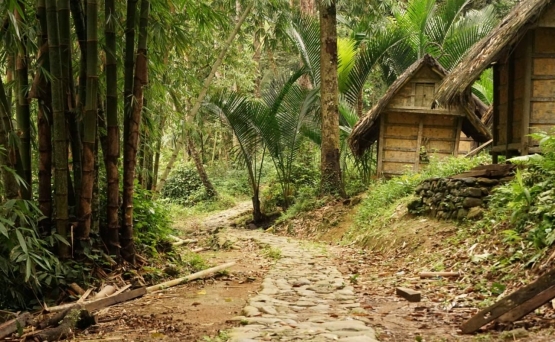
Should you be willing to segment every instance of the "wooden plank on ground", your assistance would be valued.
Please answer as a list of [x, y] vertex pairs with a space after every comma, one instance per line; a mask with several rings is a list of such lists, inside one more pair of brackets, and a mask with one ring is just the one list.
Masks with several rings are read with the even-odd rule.
[[555, 286], [553, 286], [548, 289], [542, 292], [536, 296], [506, 313], [501, 316], [497, 321], [505, 323], [509, 323], [518, 320], [543, 305], [551, 301], [555, 296]]
[[396, 294], [404, 298], [410, 302], [420, 302], [421, 300], [421, 293], [408, 288], [402, 287], [397, 287], [396, 290]]
[[555, 285], [555, 268], [540, 277], [534, 282], [516, 291], [487, 308], [484, 309], [464, 323], [461, 328], [462, 332], [466, 334], [475, 332], [486, 324], [500, 317], [506, 313], [525, 303], [544, 291], [547, 290]]
[[4, 339], [3, 338], [12, 334], [18, 331], [18, 328], [24, 328], [27, 324], [31, 317], [29, 313], [27, 312], [26, 312], [9, 321], [2, 324], [0, 324], [0, 339]]
[[458, 272], [420, 272], [419, 275], [420, 278], [425, 278], [444, 277], [458, 277], [462, 274]]

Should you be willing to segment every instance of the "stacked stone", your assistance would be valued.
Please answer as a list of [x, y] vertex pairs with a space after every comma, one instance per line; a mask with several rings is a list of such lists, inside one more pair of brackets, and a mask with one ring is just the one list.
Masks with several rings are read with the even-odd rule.
[[451, 219], [455, 220], [470, 219], [477, 219], [481, 217], [482, 213], [482, 208], [486, 206], [491, 189], [501, 182], [497, 179], [493, 179], [481, 177], [467, 177], [465, 178], [434, 178], [426, 180], [417, 187], [415, 192], [420, 198], [414, 201], [409, 204], [409, 210], [411, 213], [429, 216], [441, 219]]

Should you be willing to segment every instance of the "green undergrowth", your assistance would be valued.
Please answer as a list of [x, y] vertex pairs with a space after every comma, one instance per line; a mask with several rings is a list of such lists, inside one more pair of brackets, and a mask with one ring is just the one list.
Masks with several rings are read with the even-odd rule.
[[386, 180], [380, 179], [373, 182], [368, 188], [366, 197], [361, 203], [355, 218], [355, 223], [345, 236], [345, 241], [368, 241], [374, 234], [381, 234], [383, 229], [387, 227], [396, 217], [395, 213], [403, 208], [411, 199], [415, 189], [423, 180], [430, 178], [445, 177], [457, 174], [484, 163], [488, 163], [492, 160], [487, 154], [481, 154], [473, 158], [459, 158], [453, 157], [446, 159], [438, 160], [432, 157], [428, 166], [420, 172], [416, 173], [409, 171], [403, 175]]

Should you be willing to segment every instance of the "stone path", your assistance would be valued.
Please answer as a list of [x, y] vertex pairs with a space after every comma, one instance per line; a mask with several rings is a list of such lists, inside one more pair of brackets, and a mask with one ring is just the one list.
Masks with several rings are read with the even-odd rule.
[[294, 240], [257, 231], [236, 231], [230, 230], [227, 234], [238, 239], [253, 238], [281, 251], [281, 257], [267, 275], [263, 282], [263, 287], [257, 296], [251, 298], [249, 303], [243, 310], [242, 315], [233, 319], [241, 322], [242, 326], [234, 328], [230, 333], [232, 342], [279, 341], [319, 341], [376, 342], [374, 330], [367, 325], [366, 312], [361, 308], [350, 282], [333, 266], [328, 256], [319, 251], [307, 247]]

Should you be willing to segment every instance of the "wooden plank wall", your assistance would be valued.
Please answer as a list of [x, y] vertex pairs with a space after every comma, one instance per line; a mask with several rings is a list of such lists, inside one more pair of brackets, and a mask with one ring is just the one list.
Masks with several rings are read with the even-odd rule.
[[382, 114], [384, 131], [383, 138], [381, 168], [377, 171], [387, 176], [401, 174], [408, 169], [418, 171], [425, 162], [420, 160], [421, 145], [428, 156], [434, 155], [441, 158], [448, 157], [459, 151], [454, 146], [459, 144], [460, 126], [461, 117], [453, 115], [419, 114], [417, 113], [387, 112]]
[[[533, 43], [533, 52], [532, 56], [533, 60], [531, 74], [531, 104], [529, 124], [531, 132], [540, 130], [549, 132], [555, 124], [555, 45], [553, 41], [555, 34], [555, 28], [550, 27], [536, 28]], [[537, 142], [530, 142], [531, 147], [537, 146]]]

